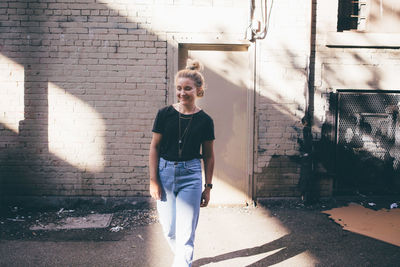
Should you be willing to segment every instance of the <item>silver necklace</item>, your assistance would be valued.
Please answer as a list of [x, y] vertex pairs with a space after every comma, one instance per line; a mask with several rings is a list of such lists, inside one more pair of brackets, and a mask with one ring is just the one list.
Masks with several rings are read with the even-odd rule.
[[[187, 134], [191, 124], [193, 117], [193, 113], [196, 109], [196, 106], [194, 106], [194, 109], [193, 109], [190, 117], [188, 118], [183, 117], [180, 111], [181, 109], [181, 105], [179, 105], [178, 118], [178, 123], [179, 127], [178, 131], [178, 154], [179, 158], [181, 158], [185, 143], [186, 143], [187, 138], [184, 137], [187, 135]], [[185, 129], [181, 135], [181, 119], [189, 119], [189, 121]]]

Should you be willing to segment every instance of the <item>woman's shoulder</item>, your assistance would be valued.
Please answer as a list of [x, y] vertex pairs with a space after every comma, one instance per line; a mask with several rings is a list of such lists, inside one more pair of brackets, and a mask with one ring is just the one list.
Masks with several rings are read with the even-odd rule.
[[198, 113], [201, 118], [202, 116], [202, 119], [209, 120], [213, 121], [211, 120], [213, 120], [211, 116], [202, 109], [198, 112]]
[[171, 105], [167, 105], [169, 106], [165, 106], [159, 109], [159, 113], [164, 114], [166, 114], [171, 113], [175, 111], [175, 108]]

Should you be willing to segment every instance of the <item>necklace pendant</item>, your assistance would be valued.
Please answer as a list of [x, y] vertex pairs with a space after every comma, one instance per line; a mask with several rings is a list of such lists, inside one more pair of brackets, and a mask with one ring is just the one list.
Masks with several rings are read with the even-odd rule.
[[182, 142], [182, 140], [177, 141], [179, 142], [180, 145]]

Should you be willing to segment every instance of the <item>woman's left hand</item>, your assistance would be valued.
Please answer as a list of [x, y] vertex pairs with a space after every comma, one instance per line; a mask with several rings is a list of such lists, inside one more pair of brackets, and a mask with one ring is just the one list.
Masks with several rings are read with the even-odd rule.
[[200, 207], [206, 207], [208, 205], [210, 198], [210, 188], [205, 188], [203, 192], [202, 193]]

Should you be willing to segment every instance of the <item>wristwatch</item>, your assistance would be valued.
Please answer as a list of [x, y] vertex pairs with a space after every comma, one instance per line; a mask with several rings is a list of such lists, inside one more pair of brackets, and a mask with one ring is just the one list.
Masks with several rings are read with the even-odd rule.
[[213, 188], [213, 184], [209, 183], [207, 185], [207, 183], [204, 185], [206, 189], [207, 187], [211, 189]]

